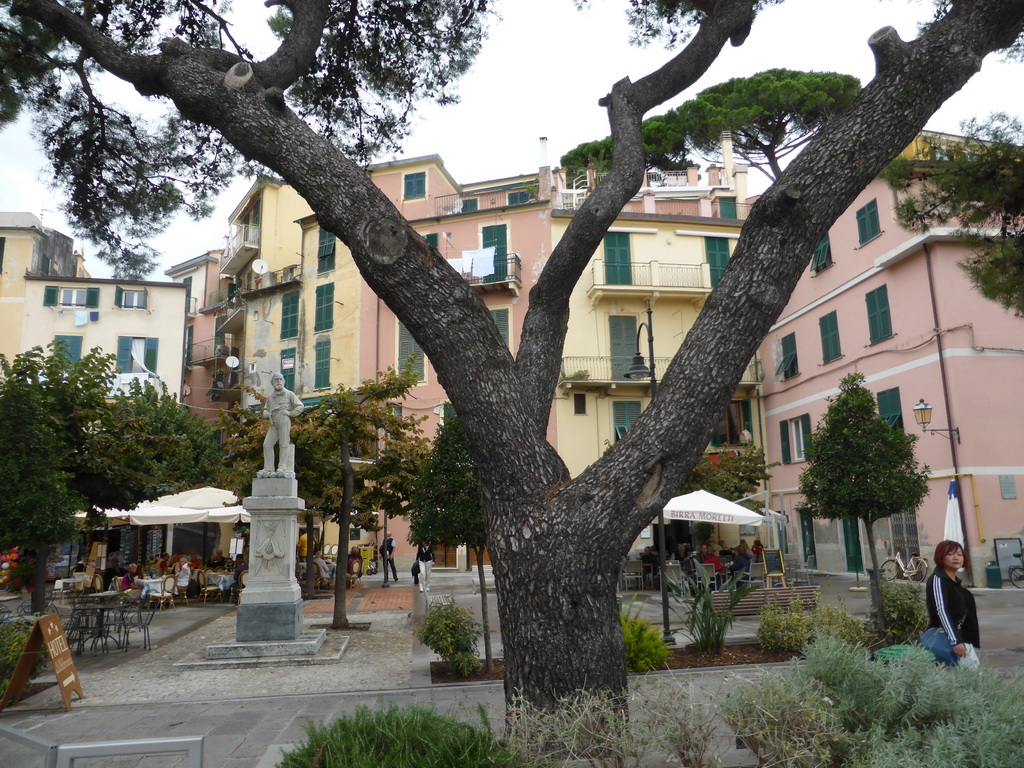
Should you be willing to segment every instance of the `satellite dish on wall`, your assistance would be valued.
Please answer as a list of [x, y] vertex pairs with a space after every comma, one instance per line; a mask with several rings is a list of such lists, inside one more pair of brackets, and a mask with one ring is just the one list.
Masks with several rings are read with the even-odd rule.
[[240, 363], [239, 357], [232, 355], [225, 358], [225, 363], [230, 369], [234, 369], [238, 367]]
[[261, 259], [256, 259], [252, 264], [252, 269], [255, 274], [260, 275], [266, 274], [269, 270], [269, 266], [267, 262]]
[[192, 391], [191, 387], [187, 384], [185, 384], [183, 388], [183, 392], [185, 396], [189, 396], [190, 395]]

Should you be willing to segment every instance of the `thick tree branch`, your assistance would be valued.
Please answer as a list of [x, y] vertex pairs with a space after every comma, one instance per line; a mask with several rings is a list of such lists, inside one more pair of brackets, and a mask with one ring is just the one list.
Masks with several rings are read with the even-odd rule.
[[310, 69], [314, 63], [329, 16], [329, 0], [292, 0], [286, 5], [292, 10], [293, 22], [288, 34], [275, 53], [263, 61], [254, 65], [257, 76], [264, 86], [286, 89]]

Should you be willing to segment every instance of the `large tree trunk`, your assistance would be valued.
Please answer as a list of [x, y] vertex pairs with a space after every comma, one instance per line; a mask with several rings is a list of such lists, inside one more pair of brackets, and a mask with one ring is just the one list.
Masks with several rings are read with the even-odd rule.
[[873, 521], [867, 516], [864, 521], [869, 547], [871, 566], [869, 581], [872, 609], [876, 617], [880, 634], [884, 637], [886, 632], [885, 616], [882, 610], [882, 603], [880, 573], [873, 529]]
[[[914, 42], [906, 44], [888, 27], [870, 38], [879, 73], [857, 100], [813, 139], [753, 208], [727, 269], [662, 379], [658, 395], [625, 437], [574, 481], [545, 438], [566, 329], [569, 296], [612, 222], [640, 186], [643, 174], [641, 120], [648, 111], [680, 93], [706, 71], [728, 39], [741, 42], [751, 27], [752, 0], [718, 0], [686, 48], [658, 71], [634, 83], [624, 78], [605, 99], [613, 132], [615, 166], [572, 219], [532, 290], [515, 360], [501, 340], [480, 297], [406, 222], [358, 164], [347, 159], [288, 109], [280, 91], [293, 81], [276, 59], [250, 66], [229, 52], [196, 50], [179, 40], [166, 41], [157, 55], [135, 56], [121, 51], [87, 23], [44, 0], [19, 0], [12, 7], [85, 47], [101, 65], [145, 94], [167, 97], [186, 118], [214, 127], [243, 154], [279, 174], [312, 206], [320, 225], [347, 244], [363, 277], [419, 342], [460, 416], [481, 477], [507, 660], [506, 695], [518, 689], [534, 703], [549, 705], [579, 689], [625, 690], [626, 678], [615, 596], [616, 570], [631, 542], [694, 466], [747, 364], [782, 309], [824, 234], [889, 160], [909, 144], [935, 110], [974, 74], [987, 52], [1013, 44], [1024, 24], [1023, 0], [961, 0]], [[320, 19], [296, 25], [291, 47], [305, 53], [320, 44]], [[310, 4], [295, 2], [297, 15]]]
[[343, 432], [339, 435], [339, 449], [341, 454], [344, 483], [341, 513], [337, 520], [340, 530], [339, 537], [346, 545], [337, 562], [341, 563], [343, 558], [346, 565], [343, 574], [340, 565], [336, 571], [335, 592], [332, 625], [332, 629], [347, 629], [349, 625], [346, 606], [348, 570], [347, 566], [348, 550], [348, 532], [350, 527], [354, 489], [355, 473], [352, 465], [347, 433]]

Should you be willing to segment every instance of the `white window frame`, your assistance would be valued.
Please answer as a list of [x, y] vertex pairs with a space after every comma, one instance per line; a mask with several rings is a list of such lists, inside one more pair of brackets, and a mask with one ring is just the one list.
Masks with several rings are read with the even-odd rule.
[[805, 454], [806, 435], [804, 434], [800, 418], [788, 420], [790, 435], [790, 453], [792, 462], [806, 461]]
[[[146, 309], [146, 291], [124, 290], [121, 297], [122, 303], [120, 308], [127, 309], [138, 309], [142, 310]], [[142, 306], [138, 306], [141, 301]]]
[[[85, 288], [66, 288], [62, 287], [60, 290], [60, 297], [59, 306], [64, 307], [77, 307], [86, 308], [88, 300], [88, 290]], [[74, 300], [80, 296], [80, 301]], [[69, 294], [71, 301], [68, 300]]]

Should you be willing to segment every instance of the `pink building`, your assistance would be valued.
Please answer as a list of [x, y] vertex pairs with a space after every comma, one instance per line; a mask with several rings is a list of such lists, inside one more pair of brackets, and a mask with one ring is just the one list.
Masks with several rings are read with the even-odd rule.
[[[772, 470], [772, 508], [788, 515], [789, 550], [816, 558], [817, 567], [829, 571], [857, 571], [870, 562], [861, 525], [803, 518], [795, 510], [799, 477], [804, 467], [804, 436], [820, 421], [843, 376], [858, 371], [866, 376], [866, 386], [877, 394], [880, 414], [896, 427], [919, 433], [917, 459], [930, 468], [930, 493], [920, 508], [875, 526], [880, 550], [919, 551], [931, 561], [935, 544], [943, 539], [950, 479], [956, 479], [975, 583], [985, 584], [985, 566], [998, 557], [1004, 572], [1012, 551], [1019, 551], [1024, 522], [1017, 487], [1024, 474], [1022, 437], [1003, 404], [1009, 384], [1024, 372], [1024, 321], [980, 295], [957, 266], [968, 253], [947, 228], [916, 236], [900, 228], [893, 214], [897, 196], [883, 181], [875, 180], [832, 227], [782, 314], [765, 339], [760, 352], [768, 373], [763, 388], [768, 459], [782, 464]], [[912, 410], [922, 399], [934, 409], [929, 433], [923, 435]]]

